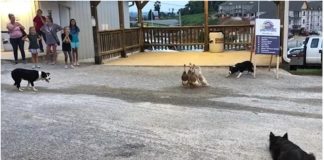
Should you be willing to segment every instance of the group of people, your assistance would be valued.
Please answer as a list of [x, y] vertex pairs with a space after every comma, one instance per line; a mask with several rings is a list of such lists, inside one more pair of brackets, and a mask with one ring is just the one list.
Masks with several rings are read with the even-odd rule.
[[33, 20], [34, 24], [35, 25], [29, 28], [29, 33], [27, 34], [23, 25], [16, 21], [15, 17], [12, 13], [8, 15], [10, 21], [7, 25], [8, 33], [9, 31], [10, 41], [13, 49], [15, 64], [19, 63], [18, 62], [18, 47], [21, 53], [23, 63], [26, 64], [26, 61], [24, 47], [24, 41], [29, 41], [29, 48], [28, 48], [32, 55], [32, 60], [33, 64], [32, 68], [40, 68], [38, 60], [38, 52], [44, 52], [44, 48], [42, 43], [42, 39], [44, 39], [46, 46], [46, 63], [49, 63], [53, 65], [57, 64], [57, 51], [56, 49], [58, 45], [61, 45], [61, 43], [56, 33], [63, 30], [61, 35], [62, 43], [62, 48], [65, 58], [65, 68], [68, 68], [68, 57], [70, 61], [70, 68], [74, 68], [75, 65], [79, 66], [78, 59], [79, 38], [78, 35], [80, 30], [76, 23], [76, 19], [71, 19], [69, 26], [62, 28], [60, 25], [53, 23], [53, 20], [51, 16], [46, 17], [42, 16], [42, 10], [38, 8], [37, 13]]

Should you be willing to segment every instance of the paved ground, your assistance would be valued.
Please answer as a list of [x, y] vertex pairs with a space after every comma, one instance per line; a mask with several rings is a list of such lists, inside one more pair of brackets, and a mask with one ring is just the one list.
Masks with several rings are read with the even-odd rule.
[[[322, 77], [302, 76], [294, 76], [280, 70], [280, 80], [274, 80], [274, 72], [269, 72], [264, 69], [260, 69], [255, 80], [249, 75], [243, 75], [241, 79], [225, 78], [227, 72], [226, 68], [203, 68], [203, 72], [211, 85], [210, 87], [195, 89], [187, 89], [180, 86], [179, 78], [183, 69], [179, 67], [124, 67], [100, 65], [84, 65], [75, 69], [64, 69], [64, 65], [48, 66], [42, 66], [42, 70], [51, 71], [52, 77], [51, 83], [41, 82], [35, 82], [40, 92], [36, 93], [30, 90], [18, 92], [14, 85], [9, 73], [16, 67], [31, 67], [23, 64], [13, 65], [5, 62], [1, 66], [1, 102], [2, 106], [1, 115], [1, 159], [53, 159], [57, 160], [88, 159], [204, 159], [231, 160], [271, 160], [268, 148], [268, 137], [270, 131], [282, 135], [287, 131], [290, 139], [296, 143], [307, 152], [313, 152], [319, 160], [322, 156]], [[23, 87], [28, 83], [24, 82]]]

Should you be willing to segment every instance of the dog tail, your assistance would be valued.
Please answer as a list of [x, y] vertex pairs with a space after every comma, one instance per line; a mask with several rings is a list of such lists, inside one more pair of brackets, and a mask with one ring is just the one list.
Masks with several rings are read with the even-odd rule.
[[307, 160], [316, 160], [316, 159], [313, 153], [311, 153], [307, 155]]

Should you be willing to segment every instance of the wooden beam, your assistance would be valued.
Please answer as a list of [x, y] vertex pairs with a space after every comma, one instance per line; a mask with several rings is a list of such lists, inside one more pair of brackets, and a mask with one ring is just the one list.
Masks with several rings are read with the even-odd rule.
[[90, 1], [91, 17], [94, 17], [96, 25], [94, 26], [93, 27], [93, 36], [94, 44], [95, 60], [95, 64], [102, 64], [102, 57], [100, 53], [100, 43], [99, 30], [98, 23], [97, 8], [98, 4], [99, 6], [100, 1]]
[[99, 5], [100, 1], [101, 0], [96, 0], [98, 1], [90, 1], [91, 6], [97, 7]]
[[146, 40], [144, 40], [143, 23], [142, 13], [142, 9], [139, 9], [138, 7], [138, 24], [140, 24], [139, 39], [140, 48], [140, 52], [144, 52], [144, 41]]
[[122, 32], [121, 41], [122, 48], [121, 55], [122, 58], [126, 58], [127, 56], [126, 57], [125, 44], [125, 32], [124, 17], [124, 10], [123, 5], [124, 1], [118, 1], [119, 17], [120, 28]]
[[204, 51], [209, 51], [209, 36], [208, 21], [208, 0], [204, 0], [204, 28], [205, 32], [204, 39]]
[[136, 6], [138, 11], [138, 23], [140, 24], [139, 39], [140, 48], [140, 52], [144, 52], [144, 36], [143, 27], [144, 27], [143, 25], [142, 10], [144, 7], [148, 2], [147, 0], [146, 0], [142, 2], [140, 1], [135, 1]]
[[149, 1], [146, 0], [142, 2], [140, 1], [135, 1], [135, 3], [137, 7], [137, 9], [143, 9], [145, 6]]

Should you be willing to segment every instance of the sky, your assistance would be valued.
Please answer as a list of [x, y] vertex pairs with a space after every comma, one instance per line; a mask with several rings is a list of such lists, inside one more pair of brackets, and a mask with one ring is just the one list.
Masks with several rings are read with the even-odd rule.
[[[189, 3], [188, 2], [188, 0], [180, 0], [176, 1], [172, 0], [160, 0], [161, 2], [161, 12], [167, 12], [173, 8], [174, 8], [174, 12], [177, 12], [179, 8], [184, 8], [185, 4]], [[150, 0], [143, 9], [142, 11], [144, 12], [148, 12], [151, 8], [153, 11], [154, 7], [154, 2], [157, 0]], [[129, 8], [130, 13], [131, 12], [137, 12], [137, 9], [135, 5]]]

